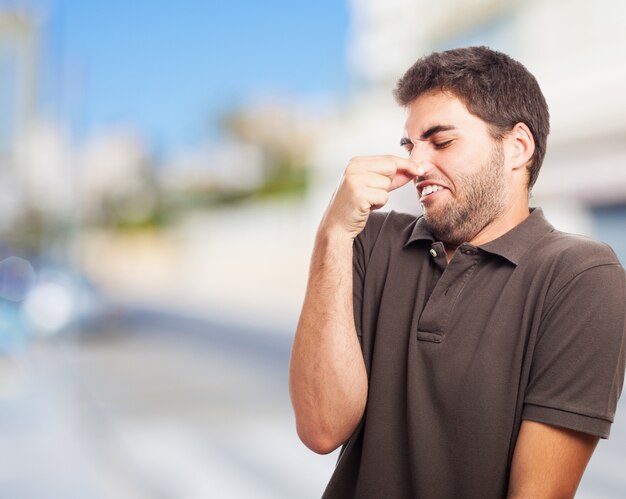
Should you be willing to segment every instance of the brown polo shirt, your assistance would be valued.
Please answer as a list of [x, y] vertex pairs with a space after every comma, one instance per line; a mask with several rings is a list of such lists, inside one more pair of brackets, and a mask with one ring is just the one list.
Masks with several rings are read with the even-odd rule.
[[623, 382], [625, 361], [626, 288], [624, 271], [610, 247], [587, 238], [558, 232], [546, 221], [540, 209], [535, 209], [524, 222], [494, 241], [478, 247], [461, 244], [449, 264], [442, 243], [435, 240], [423, 220], [402, 213], [373, 213], [354, 245], [354, 299], [355, 319], [369, 378], [368, 400], [363, 420], [343, 450], [324, 498], [382, 498], [483, 499], [506, 497], [512, 453], [523, 418], [607, 437]]

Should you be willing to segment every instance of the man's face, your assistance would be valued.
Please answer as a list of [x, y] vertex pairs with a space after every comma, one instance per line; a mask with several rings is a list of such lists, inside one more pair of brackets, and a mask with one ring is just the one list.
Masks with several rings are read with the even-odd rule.
[[418, 196], [423, 209], [425, 219], [438, 239], [455, 245], [471, 241], [488, 226], [502, 216], [508, 204], [510, 188], [510, 178], [506, 175], [502, 144], [492, 138], [485, 122], [470, 113], [459, 99], [448, 94], [437, 92], [422, 95], [407, 107], [408, 113], [403, 144], [412, 159], [426, 165], [426, 172], [415, 180]]

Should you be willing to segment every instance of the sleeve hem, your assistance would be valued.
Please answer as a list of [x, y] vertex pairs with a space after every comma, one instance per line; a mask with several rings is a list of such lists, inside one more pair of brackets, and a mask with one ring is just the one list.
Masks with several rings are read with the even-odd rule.
[[609, 437], [611, 425], [611, 421], [596, 417], [579, 414], [559, 409], [531, 404], [525, 404], [522, 416], [522, 420], [529, 420], [569, 429], [597, 436], [604, 439]]

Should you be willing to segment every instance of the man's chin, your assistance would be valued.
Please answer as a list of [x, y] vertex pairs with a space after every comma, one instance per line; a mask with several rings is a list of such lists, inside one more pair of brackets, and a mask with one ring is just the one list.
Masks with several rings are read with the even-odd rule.
[[449, 223], [445, 223], [440, 217], [433, 216], [433, 214], [426, 211], [424, 213], [424, 219], [428, 227], [433, 234], [436, 238], [441, 240], [443, 236], [448, 236], [452, 232], [452, 228]]
[[467, 240], [466, 236], [463, 232], [461, 223], [456, 223], [452, 220], [439, 216], [434, 216], [432, 212], [428, 213], [425, 209], [424, 214], [424, 219], [428, 227], [438, 241], [453, 245], [459, 245]]

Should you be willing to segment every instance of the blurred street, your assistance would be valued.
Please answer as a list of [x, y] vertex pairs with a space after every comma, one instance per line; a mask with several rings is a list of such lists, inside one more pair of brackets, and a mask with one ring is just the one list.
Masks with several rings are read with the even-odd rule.
[[[312, 498], [319, 497], [334, 467], [336, 455], [318, 456], [308, 451], [297, 439], [287, 392], [287, 369], [290, 344], [287, 334], [281, 337], [207, 321], [147, 310], [122, 310], [101, 325], [70, 336], [43, 341], [12, 358], [1, 359], [0, 370], [0, 497], [15, 499], [89, 499]], [[601, 441], [576, 497], [614, 499], [626, 496], [626, 405], [623, 401], [610, 441]]]
[[180, 498], [319, 498], [334, 465], [336, 456], [318, 456], [308, 451], [297, 439], [287, 391], [288, 340], [274, 343], [260, 337], [258, 331], [246, 331], [209, 322], [134, 310], [109, 320], [105, 329], [83, 331], [80, 335], [39, 343], [20, 355], [0, 361], [0, 497], [13, 499]]

